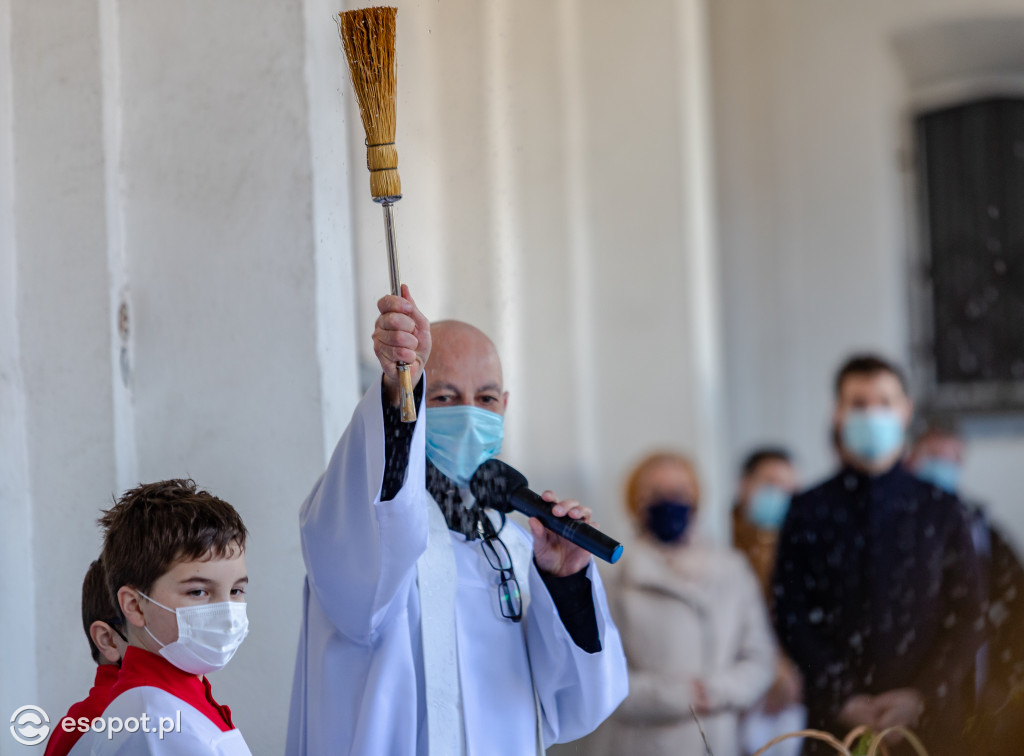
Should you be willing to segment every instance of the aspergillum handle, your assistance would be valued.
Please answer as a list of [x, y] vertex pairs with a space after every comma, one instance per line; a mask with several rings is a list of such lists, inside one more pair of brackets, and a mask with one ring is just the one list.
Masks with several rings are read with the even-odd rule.
[[411, 372], [407, 364], [401, 363], [398, 366], [400, 386], [400, 399], [401, 421], [407, 423], [416, 421], [417, 416], [412, 381]]

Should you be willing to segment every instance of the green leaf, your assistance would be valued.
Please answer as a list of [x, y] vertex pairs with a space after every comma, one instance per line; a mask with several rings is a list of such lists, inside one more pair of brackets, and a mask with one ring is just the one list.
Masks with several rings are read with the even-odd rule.
[[869, 731], [861, 735], [855, 742], [851, 751], [851, 756], [867, 756], [873, 734]]

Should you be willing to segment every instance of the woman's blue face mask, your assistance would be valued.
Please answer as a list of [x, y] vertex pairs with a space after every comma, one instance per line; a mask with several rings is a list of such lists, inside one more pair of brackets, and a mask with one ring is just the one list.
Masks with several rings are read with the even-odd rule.
[[942, 457], [928, 456], [920, 460], [915, 471], [918, 477], [952, 494], [956, 494], [959, 488], [962, 471], [960, 465], [953, 461]]
[[670, 500], [660, 500], [648, 506], [645, 512], [646, 528], [655, 538], [664, 543], [675, 543], [681, 540], [687, 531], [690, 525], [693, 507], [689, 502]]
[[776, 486], [765, 485], [759, 487], [753, 492], [747, 505], [747, 517], [750, 522], [762, 530], [776, 530], [780, 529], [787, 515], [791, 499], [790, 493]]

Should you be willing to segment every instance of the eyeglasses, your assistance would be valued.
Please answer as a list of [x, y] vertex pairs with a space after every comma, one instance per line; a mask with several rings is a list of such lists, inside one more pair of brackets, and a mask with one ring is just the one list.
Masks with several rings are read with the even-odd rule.
[[481, 546], [486, 559], [491, 567], [500, 573], [500, 580], [498, 588], [499, 605], [502, 616], [515, 622], [519, 622], [522, 618], [522, 601], [520, 587], [514, 573], [513, 564], [508, 549], [491, 527], [482, 536]]

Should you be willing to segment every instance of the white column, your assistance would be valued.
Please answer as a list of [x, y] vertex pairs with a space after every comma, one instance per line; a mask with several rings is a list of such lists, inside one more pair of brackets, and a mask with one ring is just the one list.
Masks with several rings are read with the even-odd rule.
[[336, 0], [305, 0], [303, 6], [305, 33], [305, 75], [312, 174], [312, 212], [316, 297], [317, 355], [320, 373], [320, 394], [324, 460], [325, 465], [347, 424], [358, 396], [359, 378], [357, 355], [361, 335], [356, 330], [356, 299], [352, 249], [354, 236], [351, 208], [352, 198], [348, 175], [360, 166], [351, 164], [349, 146], [353, 132], [361, 132], [361, 125], [348, 122], [342, 91], [349, 81], [337, 28], [333, 22], [339, 9]]
[[[0, 529], [0, 616], [12, 620], [0, 623], [0, 648], [6, 649], [0, 656], [0, 718], [6, 723], [11, 713], [23, 705], [38, 704], [36, 664], [37, 653], [36, 596], [33, 563], [31, 487], [28, 473], [25, 390], [21, 365], [21, 349], [18, 321], [18, 278], [14, 212], [12, 63], [11, 50], [11, 0], [0, 0], [0, 510], [3, 514], [3, 525]], [[13, 742], [3, 737], [4, 753]]]
[[714, 151], [711, 122], [709, 33], [706, 0], [677, 0], [680, 85], [678, 96], [678, 109], [682, 141], [680, 174], [681, 178], [680, 217], [686, 268], [684, 290], [689, 306], [689, 316], [686, 321], [692, 351], [688, 361], [692, 388], [688, 400], [691, 406], [692, 430], [695, 445], [699, 445], [703, 465], [704, 489], [703, 494], [705, 525], [712, 537], [724, 541], [728, 536], [731, 487], [725, 453], [727, 424], [725, 413], [720, 292], [715, 216]]
[[119, 0], [99, 0], [99, 12], [101, 55], [104, 164], [107, 249], [111, 317], [109, 327], [115, 456], [117, 493], [138, 485], [138, 473], [132, 384], [134, 323], [128, 275], [128, 263], [125, 242], [123, 147], [123, 116]]
[[[521, 392], [523, 369], [523, 309], [527, 295], [520, 280], [522, 255], [520, 227], [525, 221], [520, 212], [519, 194], [523, 187], [516, 185], [516, 170], [514, 153], [516, 117], [511, 93], [515, 85], [515, 43], [512, 22], [518, 3], [514, 0], [494, 0], [484, 5], [482, 36], [485, 40], [483, 65], [484, 77], [483, 156], [477, 176], [484, 182], [482, 204], [486, 207], [490, 222], [486, 252], [494, 258], [493, 296], [489, 320], [497, 325], [490, 335], [501, 348], [505, 386]], [[510, 460], [520, 457], [523, 436], [514, 432], [532, 409], [519, 400], [510, 403], [506, 420], [513, 432], [508, 435], [503, 451]], [[462, 249], [461, 255], [475, 254], [472, 249]]]
[[25, 401], [25, 448], [31, 511], [30, 552], [34, 589], [39, 598], [33, 638], [42, 653], [36, 661], [39, 705], [56, 709], [80, 698], [94, 665], [87, 652], [81, 626], [80, 603], [82, 577], [100, 548], [95, 520], [116, 487], [112, 414], [110, 343], [110, 310], [104, 181], [99, 22], [95, 3], [40, 3], [33, 0], [11, 1], [12, 130], [17, 323]]

